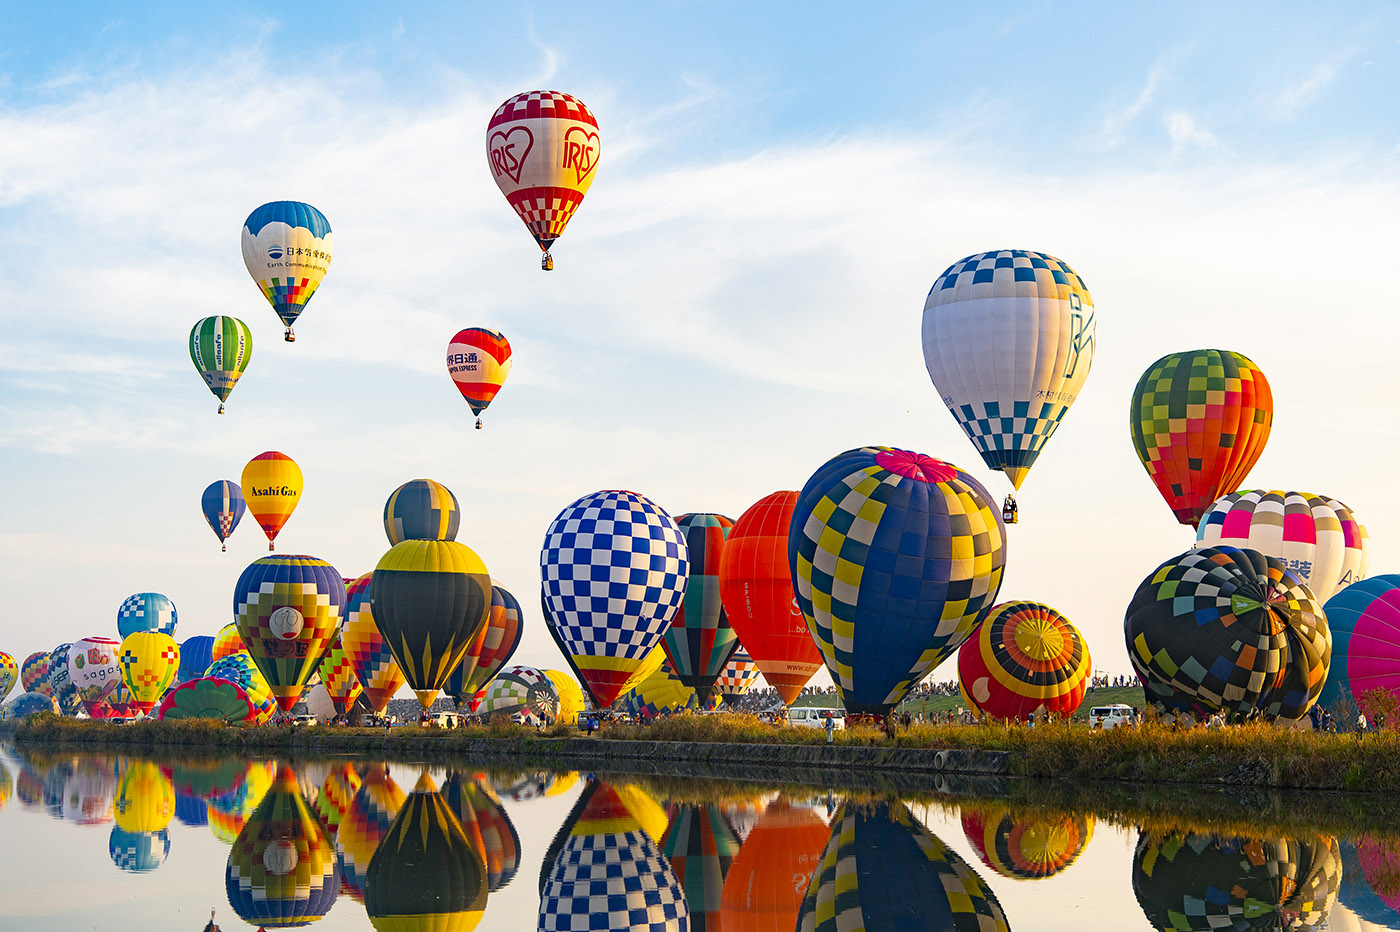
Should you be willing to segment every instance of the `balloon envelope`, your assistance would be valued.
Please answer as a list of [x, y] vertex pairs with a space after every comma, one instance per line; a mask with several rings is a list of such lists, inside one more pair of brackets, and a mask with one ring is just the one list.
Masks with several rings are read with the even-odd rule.
[[229, 538], [236, 528], [246, 510], [246, 503], [239, 485], [227, 480], [218, 480], [206, 487], [201, 497], [201, 508], [206, 521], [222, 544]]
[[322, 683], [337, 714], [345, 714], [350, 710], [361, 693], [361, 686], [354, 672], [353, 664], [343, 647], [342, 631], [338, 631], [333, 640], [330, 648], [324, 656], [318, 668]]
[[1373, 689], [1383, 688], [1400, 697], [1400, 575], [1386, 574], [1363, 580], [1346, 587], [1328, 600], [1324, 606], [1333, 645], [1332, 661], [1326, 684], [1318, 700], [1324, 708], [1338, 701], [1347, 690], [1355, 700]]
[[45, 695], [51, 695], [51, 690], [48, 680], [50, 657], [50, 651], [36, 651], [25, 659], [20, 669], [20, 678], [23, 689], [27, 692], [38, 692]]
[[277, 201], [264, 204], [249, 215], [242, 229], [241, 246], [246, 268], [264, 296], [288, 329], [288, 340], [292, 339], [291, 328], [319, 286], [327, 271], [332, 258], [333, 238], [331, 228], [324, 214], [309, 204], [292, 201]]
[[993, 606], [972, 637], [961, 646], [958, 656], [958, 672], [963, 695], [970, 706], [997, 720], [1021, 720], [1031, 713], [1051, 712], [1067, 720], [1083, 701], [1093, 669], [1089, 650], [1078, 630], [1059, 611], [1037, 602], [1011, 602]]
[[[180, 663], [177, 675], [177, 682], [183, 682], [201, 676], [214, 660], [213, 654], [215, 638], [206, 634], [191, 637], [180, 643]], [[237, 626], [231, 626], [235, 634]]]
[[464, 705], [469, 705], [474, 713], [479, 702], [474, 698], [487, 686], [513, 655], [519, 644], [523, 633], [522, 612], [519, 602], [509, 591], [493, 582], [491, 589], [491, 601], [486, 624], [470, 643], [460, 662], [449, 677], [445, 690], [455, 701], [459, 709]]
[[404, 677], [374, 619], [371, 602], [372, 574], [366, 574], [353, 581], [347, 589], [345, 621], [341, 632], [342, 644], [368, 700], [376, 713], [382, 715], [387, 704], [405, 683]]
[[5, 699], [14, 685], [20, 678], [20, 669], [14, 657], [4, 652], [0, 652], [0, 702]]
[[516, 665], [506, 668], [492, 680], [487, 689], [486, 697], [481, 706], [481, 715], [488, 719], [496, 714], [508, 716], [518, 713], [530, 713], [536, 720], [555, 721], [559, 716], [560, 698], [553, 681], [545, 671], [533, 667]]
[[270, 685], [248, 652], [242, 651], [214, 661], [205, 673], [205, 677], [226, 680], [239, 686], [246, 694], [252, 706], [251, 721], [261, 723], [270, 720], [276, 709], [276, 699]]
[[985, 864], [999, 875], [1015, 879], [1038, 880], [1061, 873], [1076, 861], [1092, 837], [1095, 820], [1093, 813], [1049, 813], [1033, 812], [1019, 813], [1006, 806], [987, 805], [963, 808], [961, 818], [964, 834]]
[[511, 369], [512, 355], [509, 342], [500, 332], [478, 327], [462, 329], [450, 341], [447, 349], [446, 363], [449, 374], [474, 414], [479, 416], [489, 405], [501, 388]]
[[1231, 351], [1209, 349], [1170, 354], [1154, 362], [1139, 380], [1132, 396], [1129, 428], [1137, 455], [1179, 523], [1194, 527], [1213, 501], [1238, 489], [1261, 454], [1269, 436], [1273, 418], [1273, 399], [1268, 381], [1251, 359]]
[[252, 343], [251, 331], [245, 323], [231, 316], [212, 316], [197, 321], [189, 334], [189, 349], [192, 362], [209, 389], [220, 402], [219, 413], [251, 359]]
[[415, 479], [403, 484], [394, 491], [386, 501], [383, 518], [385, 531], [392, 546], [408, 539], [432, 540], [455, 540], [460, 523], [460, 509], [457, 498], [446, 486], [430, 479]]
[[139, 630], [129, 635], [121, 642], [118, 654], [121, 678], [131, 693], [131, 706], [143, 712], [148, 712], [158, 703], [175, 680], [180, 664], [180, 648], [168, 634]]
[[911, 688], [961, 646], [972, 634], [984, 613], [997, 599], [1006, 560], [1006, 534], [999, 509], [981, 483], [955, 466], [919, 453], [885, 447], [864, 447], [834, 456], [808, 480], [794, 508], [786, 554], [799, 606], [848, 712], [881, 715], [903, 700]]
[[303, 478], [299, 466], [289, 457], [277, 451], [268, 451], [256, 456], [246, 464], [240, 478], [240, 487], [245, 498], [247, 507], [266, 535], [271, 549], [276, 538], [298, 504], [302, 489]]
[[211, 718], [233, 723], [248, 721], [255, 716], [253, 703], [243, 687], [226, 679], [214, 677], [201, 677], [181, 683], [166, 693], [154, 715], [156, 720], [174, 720], [186, 718]]
[[215, 637], [211, 650], [211, 663], [240, 652], [247, 653], [247, 648], [235, 622], [222, 627]]
[[922, 340], [927, 370], [941, 398], [990, 469], [1002, 470], [1017, 489], [1084, 386], [1095, 355], [1096, 322], [1092, 298], [1082, 278], [1064, 262], [1046, 254], [1025, 250], [1003, 250], [972, 255], [952, 264], [933, 284], [923, 309]]
[[233, 611], [239, 632], [252, 658], [268, 682], [281, 710], [291, 711], [339, 627], [346, 592], [340, 573], [326, 561], [312, 556], [279, 554], [259, 559], [246, 568], [234, 586]]
[[682, 514], [675, 520], [686, 540], [690, 569], [685, 596], [661, 642], [672, 667], [681, 681], [694, 690], [702, 702], [707, 700], [725, 666], [739, 643], [722, 605], [719, 582], [721, 551], [734, 522], [720, 514]]
[[731, 657], [720, 677], [716, 679], [715, 688], [728, 704], [735, 704], [757, 680], [760, 674], [758, 666], [753, 661], [742, 645]]
[[684, 596], [689, 567], [685, 539], [669, 514], [645, 497], [629, 491], [611, 490], [585, 495], [560, 512], [547, 531], [540, 558], [545, 606], [565, 650], [601, 708], [612, 704], [630, 677], [659, 642]]
[[179, 615], [172, 600], [160, 593], [144, 592], [131, 595], [122, 602], [117, 614], [117, 628], [121, 639], [139, 631], [159, 632], [174, 637]]
[[118, 649], [121, 643], [111, 638], [99, 637], [90, 637], [74, 643], [68, 651], [68, 668], [69, 680], [85, 710], [91, 716], [121, 680], [121, 675], [118, 663]]

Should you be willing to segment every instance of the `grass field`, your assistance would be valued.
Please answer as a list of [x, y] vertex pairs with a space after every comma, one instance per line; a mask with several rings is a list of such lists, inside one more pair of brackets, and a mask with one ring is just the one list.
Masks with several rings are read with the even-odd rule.
[[[1140, 686], [1113, 687], [1090, 689], [1071, 721], [1087, 722], [1089, 709], [1094, 706], [1124, 704], [1137, 708], [1144, 708], [1144, 693]], [[901, 712], [907, 711], [912, 714], [922, 712], [926, 717], [932, 713], [941, 713], [956, 710], [966, 707], [960, 695], [954, 696], [943, 696], [907, 701], [898, 707]]]

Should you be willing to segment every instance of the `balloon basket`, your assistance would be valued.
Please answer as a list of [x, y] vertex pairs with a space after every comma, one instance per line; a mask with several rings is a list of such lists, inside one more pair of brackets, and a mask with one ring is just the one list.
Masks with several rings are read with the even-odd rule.
[[475, 425], [475, 429], [479, 430], [483, 429], [483, 425], [481, 419], [477, 418]]
[[273, 542], [269, 542], [269, 550], [270, 552], [275, 550], [275, 546]]
[[220, 404], [217, 414], [223, 414], [225, 410], [225, 408], [224, 404]]
[[1019, 510], [1016, 501], [1012, 495], [1008, 494], [1004, 501], [1002, 511], [1003, 522], [1006, 524], [1017, 524], [1019, 517]]
[[296, 337], [292, 328], [287, 326], [284, 336], [284, 340], [287, 342], [295, 342]]
[[548, 250], [544, 250], [541, 259], [541, 269], [545, 271], [550, 271], [554, 269], [554, 262], [552, 256]]
[[221, 545], [221, 552], [226, 552], [227, 548], [226, 547], [226, 543]]

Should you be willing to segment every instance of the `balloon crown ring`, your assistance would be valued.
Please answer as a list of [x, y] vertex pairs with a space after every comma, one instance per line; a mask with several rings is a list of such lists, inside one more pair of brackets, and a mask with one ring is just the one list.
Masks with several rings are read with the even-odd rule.
[[902, 449], [889, 449], [878, 452], [875, 456], [875, 461], [880, 467], [898, 475], [933, 484], [950, 481], [956, 477], [958, 471], [952, 465], [927, 455]]

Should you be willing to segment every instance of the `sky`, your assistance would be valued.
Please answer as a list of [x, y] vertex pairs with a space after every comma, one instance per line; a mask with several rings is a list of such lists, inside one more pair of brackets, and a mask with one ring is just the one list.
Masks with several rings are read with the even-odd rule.
[[[1400, 229], [1400, 8], [1383, 4], [1007, 4], [971, 6], [717, 3], [418, 5], [345, 4], [12, 4], [0, 11], [0, 580], [0, 648], [17, 657], [91, 634], [114, 636], [117, 606], [131, 592], [164, 591], [179, 607], [179, 640], [230, 622], [233, 582], [267, 543], [249, 516], [222, 554], [198, 507], [201, 489], [269, 449], [299, 462], [306, 488], [277, 549], [325, 557], [348, 578], [370, 571], [388, 546], [380, 520], [385, 499], [404, 480], [433, 477], [456, 492], [463, 514], [459, 536], [525, 607], [527, 628], [515, 662], [562, 667], [537, 612], [538, 554], [548, 522], [575, 498], [604, 487], [638, 490], [673, 514], [707, 510], [735, 517], [772, 490], [797, 489], [831, 455], [868, 443], [910, 448], [959, 464], [1000, 499], [1010, 484], [986, 469], [931, 387], [918, 336], [925, 293], [947, 265], [974, 252], [1012, 247], [1047, 252], [1073, 265], [1092, 291], [1098, 325], [1096, 359], [1085, 389], [1023, 485], [1000, 598], [1050, 603], [1083, 631], [1098, 670], [1127, 674], [1122, 614], [1140, 580], [1190, 544], [1136, 459], [1127, 430], [1129, 395], [1145, 367], [1165, 353], [1208, 346], [1244, 352], [1267, 374], [1277, 403], [1272, 438], [1245, 486], [1321, 492], [1347, 502], [1370, 530], [1372, 575], [1391, 569], [1399, 514], [1389, 468], [1400, 456], [1392, 367], [1395, 297], [1383, 284]], [[598, 116], [603, 149], [594, 185], [542, 274], [536, 246], [490, 180], [484, 150], [485, 122], [503, 99], [534, 87], [574, 93]], [[289, 343], [242, 264], [238, 231], [254, 206], [276, 199], [306, 200], [325, 212], [336, 234], [332, 266]], [[502, 329], [514, 348], [514, 369], [479, 430], [442, 366], [447, 339], [467, 325]], [[253, 327], [254, 355], [223, 416], [188, 359], [187, 333], [197, 318], [236, 315]], [[953, 680], [955, 660], [931, 676]]]

